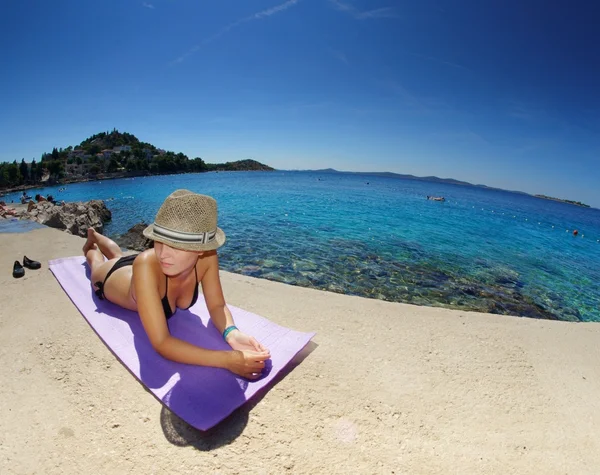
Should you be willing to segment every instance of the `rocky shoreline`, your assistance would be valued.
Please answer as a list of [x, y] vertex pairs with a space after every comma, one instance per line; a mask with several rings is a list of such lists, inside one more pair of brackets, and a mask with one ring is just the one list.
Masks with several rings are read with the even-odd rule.
[[88, 228], [92, 227], [98, 232], [102, 233], [104, 229], [104, 224], [112, 219], [112, 215], [110, 211], [102, 200], [91, 200], [87, 202], [70, 202], [60, 205], [45, 201], [36, 203], [32, 201], [26, 204], [6, 205], [10, 212], [0, 219], [15, 218], [21, 220], [30, 220], [46, 226], [62, 230], [68, 233], [82, 237], [86, 237]]

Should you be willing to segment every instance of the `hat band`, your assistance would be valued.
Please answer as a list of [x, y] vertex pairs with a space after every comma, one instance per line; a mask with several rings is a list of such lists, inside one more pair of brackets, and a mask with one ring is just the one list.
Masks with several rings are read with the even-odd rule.
[[216, 234], [216, 230], [202, 233], [189, 233], [177, 231], [165, 228], [155, 223], [153, 224], [153, 232], [155, 236], [177, 242], [182, 243], [193, 243], [206, 244], [214, 240]]

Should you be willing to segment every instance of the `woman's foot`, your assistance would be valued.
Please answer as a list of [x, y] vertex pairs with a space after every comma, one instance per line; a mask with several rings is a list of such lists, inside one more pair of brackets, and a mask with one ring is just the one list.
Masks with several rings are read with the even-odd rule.
[[86, 242], [82, 248], [84, 256], [86, 256], [88, 251], [97, 249], [96, 238], [96, 231], [92, 228], [88, 228], [87, 234], [87, 238]]

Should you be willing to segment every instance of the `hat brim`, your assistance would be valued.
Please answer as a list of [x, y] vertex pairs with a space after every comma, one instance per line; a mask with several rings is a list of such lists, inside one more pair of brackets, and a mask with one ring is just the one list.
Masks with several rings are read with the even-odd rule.
[[145, 237], [156, 242], [160, 242], [174, 248], [189, 251], [206, 251], [218, 249], [220, 247], [226, 242], [226, 236], [222, 229], [218, 227], [214, 239], [208, 243], [204, 244], [199, 243], [181, 242], [156, 235], [154, 232], [154, 224], [150, 224], [142, 232]]

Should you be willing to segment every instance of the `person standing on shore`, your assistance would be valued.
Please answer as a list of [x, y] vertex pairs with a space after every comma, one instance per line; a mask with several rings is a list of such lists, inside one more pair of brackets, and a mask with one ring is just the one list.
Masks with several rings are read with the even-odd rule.
[[[83, 251], [91, 271], [91, 282], [97, 296], [130, 310], [138, 312], [147, 335], [154, 349], [165, 358], [182, 363], [225, 368], [240, 376], [250, 379], [258, 379], [271, 353], [253, 337], [242, 332], [234, 325], [233, 318], [225, 302], [219, 276], [219, 264], [216, 250], [225, 243], [225, 234], [217, 225], [217, 205], [213, 198], [186, 190], [175, 190], [162, 204], [153, 223], [144, 230], [143, 235], [154, 241], [154, 247], [136, 255], [124, 256], [120, 248], [114, 241], [90, 228]], [[188, 309], [198, 300], [198, 283], [201, 283], [204, 297], [212, 322], [232, 349], [231, 351], [218, 351], [201, 348], [170, 335], [167, 322], [179, 308]]]

